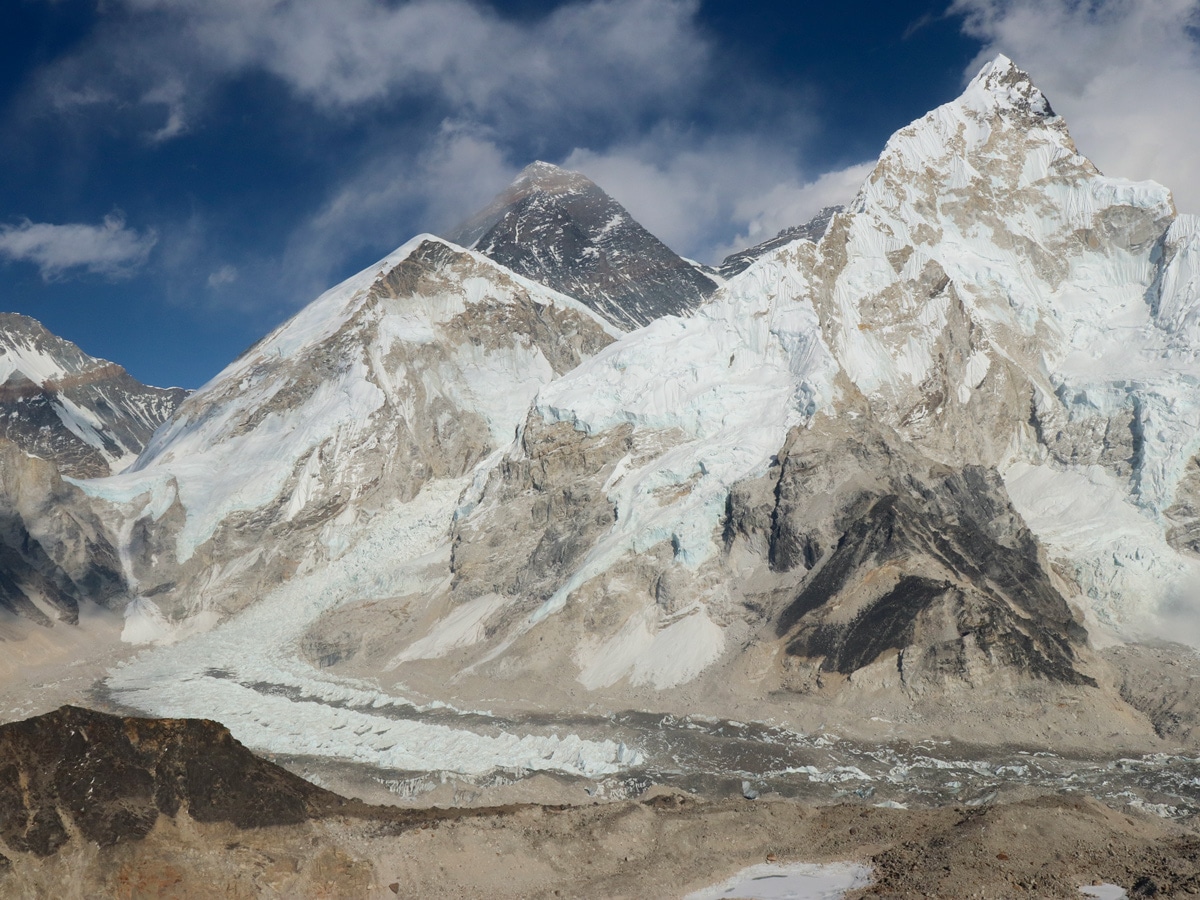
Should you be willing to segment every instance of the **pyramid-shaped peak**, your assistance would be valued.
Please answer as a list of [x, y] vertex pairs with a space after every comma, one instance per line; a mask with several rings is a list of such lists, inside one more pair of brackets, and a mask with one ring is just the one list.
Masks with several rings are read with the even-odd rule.
[[962, 100], [983, 99], [991, 108], [1010, 107], [1042, 117], [1048, 118], [1056, 116], [1048, 100], [1029, 75], [1004, 54], [999, 54], [983, 66], [964, 92]]
[[451, 242], [479, 252], [506, 267], [582, 302], [622, 331], [638, 327], [666, 314], [685, 315], [697, 307], [716, 289], [716, 282], [692, 263], [678, 256], [636, 221], [625, 208], [584, 175], [539, 160], [526, 167], [515, 180], [486, 207], [446, 236]]
[[592, 181], [580, 173], [565, 169], [553, 164], [542, 161], [535, 161], [524, 168], [510, 186], [509, 193], [525, 194], [531, 191], [540, 191], [554, 193], [571, 190], [591, 189], [600, 190]]

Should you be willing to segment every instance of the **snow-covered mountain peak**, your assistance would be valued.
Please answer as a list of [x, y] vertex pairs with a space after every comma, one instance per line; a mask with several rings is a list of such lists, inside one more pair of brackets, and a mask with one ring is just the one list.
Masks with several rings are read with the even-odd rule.
[[73, 343], [51, 333], [35, 319], [15, 313], [0, 313], [0, 437], [11, 440], [27, 452], [51, 460], [65, 474], [78, 477], [106, 475], [131, 463], [157, 427], [170, 415], [188, 393], [179, 388], [161, 389], [139, 384], [120, 365], [90, 356]]
[[[204, 580], [209, 553], [254, 564], [254, 574], [234, 569], [236, 578], [258, 577], [258, 567], [295, 566], [296, 557], [334, 551], [325, 543], [373, 508], [411, 499], [430, 481], [461, 477], [499, 447], [511, 442], [540, 386], [604, 347], [618, 332], [579, 302], [506, 270], [485, 256], [423, 234], [326, 293], [239, 358], [184, 405], [126, 474], [86, 485], [94, 497], [114, 504], [126, 518], [130, 580], [148, 590], [166, 582], [184, 584], [197, 573]], [[197, 613], [232, 587], [207, 580], [203, 597], [180, 590], [175, 615]], [[138, 543], [137, 535], [154, 528], [173, 537], [161, 545]]]
[[1015, 65], [1006, 55], [998, 54], [994, 59], [985, 65], [970, 83], [960, 102], [977, 102], [981, 98], [987, 103], [997, 108], [1003, 106], [1019, 110], [1043, 118], [1057, 118], [1046, 97], [1033, 82], [1029, 74]]
[[550, 193], [564, 193], [572, 191], [585, 191], [598, 188], [592, 181], [580, 173], [564, 169], [556, 165], [538, 160], [525, 167], [505, 193], [525, 191], [527, 192], [538, 191]]

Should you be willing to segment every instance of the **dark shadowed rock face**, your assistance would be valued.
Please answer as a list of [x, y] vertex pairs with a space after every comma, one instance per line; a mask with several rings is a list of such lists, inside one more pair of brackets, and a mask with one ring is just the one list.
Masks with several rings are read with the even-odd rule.
[[146, 837], [161, 814], [173, 817], [184, 808], [194, 821], [227, 822], [242, 828], [298, 823], [338, 807], [344, 800], [252, 754], [220, 724], [205, 720], [162, 720], [118, 717], [67, 705], [52, 713], [0, 727], [0, 838], [13, 851], [48, 857], [69, 841], [73, 831], [103, 846]]
[[[126, 586], [117, 552], [107, 536], [104, 527], [79, 488], [63, 480], [52, 462], [25, 452], [11, 442], [0, 438], [0, 609], [40, 625], [51, 626], [54, 619], [73, 624], [77, 621], [79, 604], [86, 601], [108, 606], [125, 595]], [[0, 643], [4, 637], [4, 629], [0, 626]]]
[[28, 452], [53, 461], [65, 475], [84, 478], [108, 475], [124, 466], [141, 451], [156, 428], [169, 417], [188, 394], [184, 389], [147, 387], [134, 379], [121, 366], [89, 356], [72, 343], [52, 334], [34, 319], [12, 313], [0, 313], [0, 435]]
[[736, 486], [731, 497], [725, 535], [729, 544], [758, 530], [764, 536], [774, 572], [802, 574], [798, 588], [780, 595], [775, 630], [790, 656], [819, 661], [821, 671], [849, 675], [892, 654], [903, 681], [909, 685], [973, 678], [985, 669], [1003, 670], [1067, 684], [1094, 684], [1093, 679], [1078, 670], [1076, 651], [1086, 643], [1086, 633], [1054, 586], [1035, 539], [1009, 502], [998, 474], [975, 465], [956, 470], [934, 463], [874, 424], [835, 424], [794, 431], [767, 479], [773, 484]]
[[757, 259], [778, 248], [799, 240], [805, 240], [816, 243], [823, 237], [834, 216], [843, 210], [842, 206], [823, 207], [808, 223], [783, 229], [774, 237], [757, 245], [730, 255], [723, 260], [717, 270], [720, 275], [727, 279], [749, 267]]
[[620, 329], [632, 330], [665, 315], [686, 315], [702, 303], [716, 288], [716, 283], [693, 264], [679, 257], [638, 223], [620, 205], [586, 177], [540, 161], [529, 166], [493, 203], [446, 237], [455, 243], [477, 250], [510, 269], [583, 302]]

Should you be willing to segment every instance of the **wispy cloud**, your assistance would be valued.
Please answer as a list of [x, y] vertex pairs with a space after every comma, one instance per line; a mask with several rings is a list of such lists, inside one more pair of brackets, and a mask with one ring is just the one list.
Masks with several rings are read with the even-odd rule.
[[115, 278], [130, 275], [145, 263], [158, 237], [152, 230], [141, 232], [128, 228], [119, 213], [112, 213], [100, 225], [37, 223], [25, 220], [15, 225], [0, 225], [0, 257], [12, 262], [27, 262], [36, 265], [45, 280], [56, 280], [81, 271]]
[[599, 151], [577, 149], [565, 159], [564, 165], [588, 175], [631, 211], [632, 215], [676, 250], [705, 262], [719, 262], [724, 256], [775, 235], [780, 229], [805, 222], [824, 206], [849, 203], [870, 170], [871, 163], [861, 163], [822, 174], [810, 172], [792, 146], [768, 136], [713, 137], [701, 140], [687, 134], [666, 134], [660, 131], [638, 142]]
[[217, 269], [210, 273], [207, 279], [207, 283], [210, 288], [220, 288], [234, 283], [239, 278], [239, 273], [237, 268], [229, 264], [224, 264]]
[[1108, 174], [1136, 179], [1153, 179], [1171, 188], [1181, 211], [1200, 213], [1200, 168], [1196, 164], [1195, 148], [1200, 144], [1200, 54], [1196, 39], [1200, 21], [1200, 0], [964, 0], [954, 0], [950, 13], [962, 16], [964, 31], [986, 43], [978, 61], [1002, 51], [1028, 72], [1068, 123], [1079, 149]]
[[278, 79], [296, 95], [327, 111], [353, 111], [406, 96], [440, 102], [449, 115], [501, 127], [510, 122], [527, 128], [531, 120], [566, 116], [582, 123], [601, 115], [607, 129], [622, 117], [634, 122], [650, 110], [667, 108], [705, 67], [710, 45], [694, 23], [698, 0], [594, 0], [562, 6], [531, 22], [512, 22], [480, 4], [456, 0], [412, 0], [400, 4], [371, 0], [343, 0], [337, 3], [299, 3], [279, 0], [119, 0], [88, 43], [44, 72], [40, 87], [61, 110], [104, 100], [165, 108], [166, 119], [156, 135], [160, 140], [184, 133], [212, 87], [246, 73], [266, 73]]

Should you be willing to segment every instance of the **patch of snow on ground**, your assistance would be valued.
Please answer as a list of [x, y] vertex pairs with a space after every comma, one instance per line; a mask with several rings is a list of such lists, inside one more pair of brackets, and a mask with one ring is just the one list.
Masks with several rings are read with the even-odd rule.
[[1099, 900], [1123, 900], [1128, 897], [1127, 892], [1122, 888], [1114, 884], [1107, 883], [1099, 885], [1084, 886], [1079, 889], [1081, 894]]
[[809, 863], [775, 864], [763, 863], [743, 870], [720, 884], [685, 895], [685, 900], [725, 900], [729, 898], [754, 898], [758, 900], [840, 900], [847, 892], [870, 885], [870, 869], [863, 865], [848, 863], [815, 864]]

